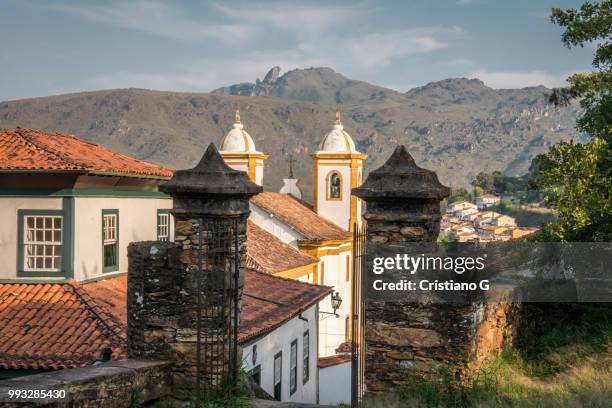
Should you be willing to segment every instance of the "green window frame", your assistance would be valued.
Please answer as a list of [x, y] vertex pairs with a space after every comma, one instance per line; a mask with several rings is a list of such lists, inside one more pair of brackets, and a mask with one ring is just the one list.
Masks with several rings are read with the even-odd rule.
[[261, 365], [258, 365], [254, 367], [248, 372], [248, 375], [256, 384], [260, 386], [261, 384]]
[[119, 244], [120, 240], [119, 229], [119, 210], [115, 209], [104, 209], [101, 214], [102, 242], [102, 269], [103, 273], [116, 272], [119, 270]]
[[290, 347], [290, 395], [293, 395], [297, 390], [297, 386], [298, 380], [297, 382], [298, 364], [298, 343], [297, 338], [291, 342]]
[[157, 235], [157, 241], [170, 241], [171, 223], [171, 217], [169, 209], [157, 209], [157, 221], [156, 225]]
[[70, 278], [72, 273], [72, 249], [73, 223], [72, 200], [63, 200], [63, 210], [41, 210], [21, 209], [17, 211], [18, 224], [17, 229], [17, 277], [61, 277]]
[[282, 350], [274, 356], [273, 375], [273, 396], [275, 400], [280, 401], [282, 400]]
[[303, 334], [303, 384], [307, 383], [309, 379], [309, 370], [310, 366], [309, 362], [310, 340], [309, 330], [306, 330]]

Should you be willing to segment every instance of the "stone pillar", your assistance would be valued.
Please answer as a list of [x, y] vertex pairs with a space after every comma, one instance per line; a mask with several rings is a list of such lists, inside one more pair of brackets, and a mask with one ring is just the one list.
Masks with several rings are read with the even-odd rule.
[[[160, 190], [172, 196], [174, 200], [172, 213], [175, 220], [174, 243], [149, 242], [132, 244], [129, 249], [128, 310], [128, 327], [129, 335], [128, 354], [132, 357], [140, 357], [171, 360], [174, 364], [174, 385], [176, 389], [191, 392], [223, 386], [236, 353], [232, 343], [237, 329], [233, 315], [238, 316], [244, 278], [244, 261], [246, 253], [246, 223], [249, 213], [249, 199], [263, 188], [251, 182], [246, 173], [234, 170], [225, 164], [215, 146], [211, 144], [197, 166], [193, 169], [177, 171], [169, 182], [161, 186]], [[233, 289], [238, 295], [232, 297]]]
[[440, 210], [440, 201], [450, 194], [450, 189], [442, 185], [434, 172], [418, 167], [413, 159], [404, 146], [398, 146], [382, 167], [370, 173], [365, 183], [359, 188], [353, 189], [353, 194], [365, 201], [367, 206], [364, 217], [367, 222], [368, 241], [374, 243], [431, 242], [435, 242], [439, 234], [441, 217]]
[[[375, 256], [389, 256], [404, 252], [410, 243], [436, 242], [440, 227], [440, 201], [450, 194], [450, 189], [442, 185], [434, 172], [418, 167], [404, 146], [398, 146], [382, 167], [371, 172], [362, 187], [351, 190], [353, 194], [365, 201], [366, 205], [367, 239], [366, 243], [367, 263], [364, 274], [371, 274], [371, 258]], [[446, 355], [453, 352], [446, 349], [445, 335], [456, 319], [451, 315], [432, 306], [421, 304], [413, 299], [391, 300], [369, 299], [365, 287], [365, 327], [364, 331], [366, 360], [365, 375], [366, 393], [387, 392], [405, 381], [408, 370], [424, 371], [432, 360], [440, 359], [440, 353]]]

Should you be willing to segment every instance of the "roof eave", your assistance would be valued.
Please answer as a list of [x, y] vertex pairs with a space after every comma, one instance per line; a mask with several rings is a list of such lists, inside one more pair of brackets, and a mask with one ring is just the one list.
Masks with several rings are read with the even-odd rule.
[[148, 179], [154, 179], [166, 181], [171, 179], [171, 176], [164, 176], [132, 173], [114, 172], [96, 171], [76, 169], [74, 170], [57, 170], [35, 169], [0, 169], [0, 173], [15, 173], [19, 174], [34, 173], [59, 174], [75, 174], [84, 175], [107, 176], [135, 178]]

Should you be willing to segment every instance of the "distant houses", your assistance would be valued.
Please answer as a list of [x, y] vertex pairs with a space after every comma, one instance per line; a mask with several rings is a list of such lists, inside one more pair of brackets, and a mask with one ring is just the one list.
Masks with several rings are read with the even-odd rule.
[[502, 199], [498, 196], [490, 194], [485, 194], [481, 196], [475, 198], [476, 205], [480, 210], [488, 208], [499, 204], [501, 200]]
[[457, 242], [487, 242], [503, 240], [517, 239], [538, 231], [538, 228], [524, 227], [517, 226], [516, 221], [513, 217], [493, 211], [488, 209], [500, 203], [501, 201], [500, 197], [490, 194], [485, 194], [476, 198], [474, 203], [467, 201], [459, 201], [451, 203], [447, 206], [446, 214], [442, 216], [441, 225], [441, 232], [447, 234], [454, 234], [457, 238]]

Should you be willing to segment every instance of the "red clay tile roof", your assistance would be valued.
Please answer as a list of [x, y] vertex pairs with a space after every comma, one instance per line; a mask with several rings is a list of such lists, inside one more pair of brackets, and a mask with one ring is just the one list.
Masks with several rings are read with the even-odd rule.
[[58, 133], [51, 133], [18, 127], [14, 129], [0, 132], [0, 172], [23, 171], [38, 171], [50, 172], [54, 171], [99, 174], [122, 175], [136, 177], [150, 177], [162, 179], [168, 179], [172, 177], [173, 171], [168, 168], [142, 161], [116, 153], [99, 145], [79, 139], [75, 137]]
[[126, 325], [127, 325], [127, 275], [121, 276], [89, 283], [83, 285], [83, 288], [101, 305], [107, 308], [110, 313]]
[[318, 360], [318, 368], [322, 369], [341, 364], [346, 363], [351, 361], [351, 354], [338, 354], [340, 355], [335, 355], [324, 357], [320, 357]]
[[[0, 367], [7, 369], [59, 369], [86, 366], [101, 358], [101, 350], [109, 346], [113, 351], [113, 359], [125, 357], [127, 316], [126, 304], [127, 288], [127, 276], [122, 276], [82, 285], [72, 282], [68, 284], [0, 284]], [[282, 325], [332, 292], [332, 287], [309, 284], [247, 269], [239, 330], [239, 341], [243, 342], [256, 336], [264, 334]]]
[[271, 192], [263, 192], [252, 198], [251, 202], [257, 206], [267, 211], [305, 236], [306, 240], [313, 241], [342, 240], [349, 239], [351, 236], [349, 232], [320, 216], [301, 202], [289, 194], [283, 194]]
[[342, 343], [335, 349], [336, 354], [337, 353], [351, 353], [352, 349], [352, 344], [350, 341], [347, 341]]
[[126, 339], [125, 326], [103, 308], [78, 284], [72, 282], [68, 284], [0, 284], [0, 367], [10, 369], [48, 369], [71, 368], [89, 365], [101, 357], [101, 351], [108, 346], [113, 350], [113, 358], [123, 357]]
[[333, 291], [331, 287], [306, 283], [291, 279], [283, 278], [247, 269], [242, 302], [242, 310], [239, 327], [239, 341], [242, 342], [271, 331], [322, 299]]
[[273, 274], [279, 272], [319, 262], [316, 258], [302, 253], [298, 250], [283, 242], [251, 221], [247, 221], [247, 267], [261, 272]]

